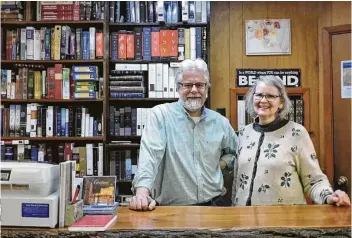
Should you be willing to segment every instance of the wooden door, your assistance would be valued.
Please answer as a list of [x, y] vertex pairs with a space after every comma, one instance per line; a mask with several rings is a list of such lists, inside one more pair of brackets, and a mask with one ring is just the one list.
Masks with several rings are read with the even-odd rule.
[[[341, 61], [351, 60], [351, 33], [345, 33], [341, 34], [332, 35], [331, 42], [331, 55], [332, 91], [332, 128], [334, 171], [334, 189], [341, 189], [348, 193], [351, 198], [351, 98], [342, 98], [341, 89]], [[351, 74], [349, 74], [350, 78]]]

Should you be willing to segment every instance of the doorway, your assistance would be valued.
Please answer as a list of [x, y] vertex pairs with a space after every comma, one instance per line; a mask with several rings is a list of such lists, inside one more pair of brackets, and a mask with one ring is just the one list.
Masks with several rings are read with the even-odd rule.
[[325, 140], [325, 152], [326, 172], [332, 185], [334, 190], [339, 189], [345, 191], [351, 198], [351, 102], [352, 98], [343, 98], [341, 90], [341, 65], [341, 61], [351, 60], [351, 24], [339, 26], [324, 28], [323, 34], [324, 80], [324, 106]]

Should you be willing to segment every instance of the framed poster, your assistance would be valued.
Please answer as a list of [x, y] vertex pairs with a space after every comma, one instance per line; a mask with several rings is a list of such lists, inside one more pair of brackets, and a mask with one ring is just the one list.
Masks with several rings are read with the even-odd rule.
[[267, 20], [246, 20], [245, 23], [246, 50], [246, 55], [291, 55], [291, 34], [290, 19], [269, 19]]
[[352, 61], [350, 60], [346, 61], [341, 61], [341, 98], [352, 98], [352, 75], [351, 71], [352, 67], [351, 68]]

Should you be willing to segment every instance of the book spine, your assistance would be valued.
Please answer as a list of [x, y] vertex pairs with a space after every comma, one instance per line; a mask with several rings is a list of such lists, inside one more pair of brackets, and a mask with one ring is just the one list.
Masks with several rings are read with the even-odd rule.
[[143, 28], [143, 60], [151, 60], [151, 28], [149, 27], [145, 27], [147, 28]]

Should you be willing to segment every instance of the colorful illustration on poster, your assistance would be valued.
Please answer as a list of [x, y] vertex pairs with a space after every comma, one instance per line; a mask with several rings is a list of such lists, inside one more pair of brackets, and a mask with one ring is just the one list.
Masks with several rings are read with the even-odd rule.
[[246, 55], [284, 55], [291, 54], [291, 38], [290, 19], [270, 19], [266, 20], [245, 20], [246, 38]]

